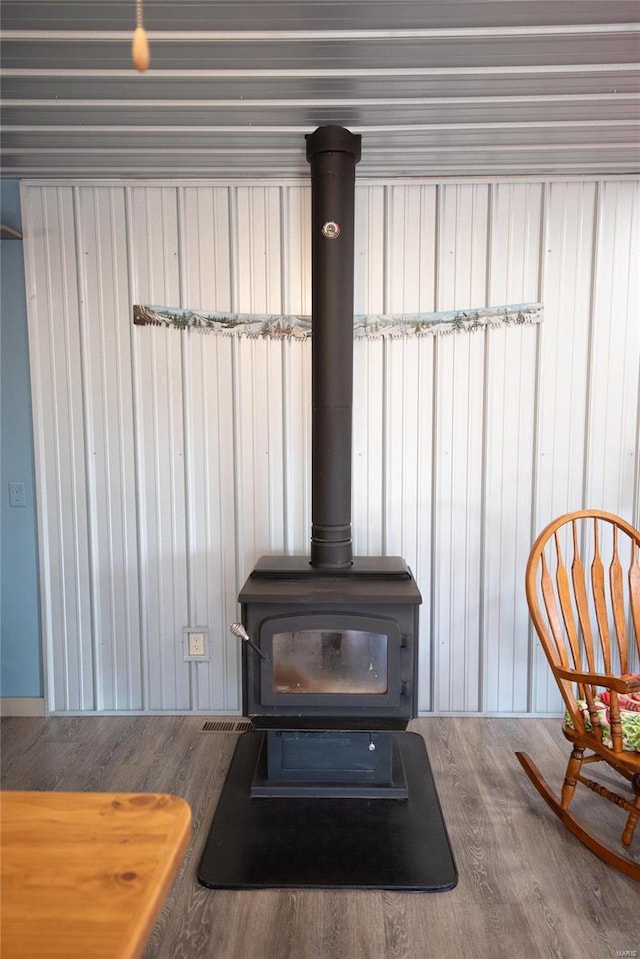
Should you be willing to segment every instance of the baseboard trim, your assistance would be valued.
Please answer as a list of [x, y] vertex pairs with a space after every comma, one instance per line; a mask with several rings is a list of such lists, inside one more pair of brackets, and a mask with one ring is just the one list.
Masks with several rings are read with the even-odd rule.
[[[129, 716], [191, 716], [196, 718], [204, 716], [211, 718], [212, 710], [112, 710], [100, 711], [92, 710], [80, 711], [74, 710], [70, 711], [54, 710], [49, 714], [53, 717], [76, 717], [101, 716], [106, 717]], [[529, 719], [555, 719], [563, 715], [559, 712], [503, 712], [474, 712], [438, 711], [434, 712], [420, 711], [417, 718], [479, 718], [502, 719], [514, 718]], [[30, 697], [0, 697], [0, 717], [46, 717], [45, 698]], [[214, 716], [232, 719], [242, 717], [238, 710], [226, 710], [215, 709]]]
[[0, 697], [0, 717], [7, 718], [14, 717], [45, 717], [45, 703], [44, 698], [34, 697]]
[[505, 712], [491, 711], [479, 712], [477, 711], [430, 711], [420, 710], [417, 718], [423, 719], [432, 718], [473, 718], [496, 719], [554, 719], [561, 718], [564, 714], [561, 710], [549, 712], [545, 711], [534, 711], [530, 712], [520, 711], [503, 711]]

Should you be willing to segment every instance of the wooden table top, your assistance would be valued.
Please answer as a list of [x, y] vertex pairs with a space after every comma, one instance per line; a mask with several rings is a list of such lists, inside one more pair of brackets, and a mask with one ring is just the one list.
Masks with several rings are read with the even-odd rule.
[[5, 792], [0, 793], [0, 875], [1, 885], [0, 954], [3, 959], [128, 959], [141, 956], [188, 844], [191, 831], [191, 810], [184, 800], [171, 795], [40, 792]]

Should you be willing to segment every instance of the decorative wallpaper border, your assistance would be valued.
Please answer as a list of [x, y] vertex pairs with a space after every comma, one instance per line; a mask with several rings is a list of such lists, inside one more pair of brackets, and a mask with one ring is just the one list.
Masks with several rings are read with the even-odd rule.
[[[407, 337], [473, 331], [505, 325], [539, 324], [543, 318], [543, 305], [539, 303], [522, 304], [430, 313], [355, 315], [354, 320], [354, 338]], [[311, 334], [311, 317], [294, 315], [270, 315], [210, 312], [157, 306], [133, 305], [133, 322], [137, 325], [154, 325], [184, 330], [213, 333], [220, 335], [234, 335], [280, 339], [285, 337], [304, 338]]]

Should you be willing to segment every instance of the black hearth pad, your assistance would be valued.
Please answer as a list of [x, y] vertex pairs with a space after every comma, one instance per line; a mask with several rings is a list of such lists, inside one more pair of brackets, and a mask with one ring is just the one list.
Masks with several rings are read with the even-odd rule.
[[457, 874], [424, 742], [417, 733], [397, 733], [409, 787], [408, 801], [345, 799], [250, 799], [250, 789], [263, 734], [252, 732], [240, 736], [198, 869], [199, 882], [211, 888], [353, 888], [416, 891], [447, 891], [457, 884]]

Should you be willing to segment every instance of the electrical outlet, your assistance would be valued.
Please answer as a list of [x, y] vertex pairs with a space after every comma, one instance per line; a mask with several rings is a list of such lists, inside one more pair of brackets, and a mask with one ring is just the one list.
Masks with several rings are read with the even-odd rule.
[[204, 656], [205, 649], [204, 634], [201, 632], [190, 632], [188, 642], [188, 651], [190, 656]]
[[209, 657], [207, 647], [207, 643], [208, 631], [206, 627], [197, 626], [183, 628], [183, 657], [185, 661], [208, 661]]

